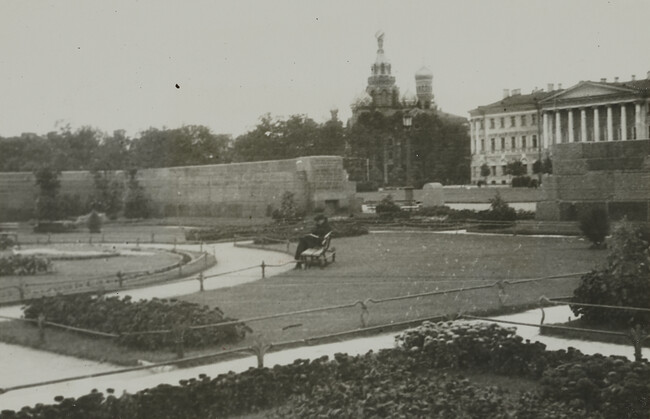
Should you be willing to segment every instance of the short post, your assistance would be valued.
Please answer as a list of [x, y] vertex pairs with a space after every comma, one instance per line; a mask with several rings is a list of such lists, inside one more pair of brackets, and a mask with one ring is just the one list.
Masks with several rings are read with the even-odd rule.
[[208, 265], [208, 253], [209, 252], [205, 251], [203, 256], [204, 260], [204, 269], [207, 269]]
[[634, 353], [635, 361], [639, 362], [642, 361], [642, 349], [643, 345], [642, 344], [644, 340], [650, 336], [643, 330], [638, 323], [634, 328], [630, 329], [627, 336], [632, 341], [634, 348]]
[[21, 279], [20, 285], [19, 283], [18, 289], [20, 297], [20, 300], [21, 302], [25, 300], [25, 290], [26, 286], [24, 282]]
[[255, 344], [251, 347], [251, 351], [255, 354], [257, 358], [258, 368], [264, 368], [264, 358], [265, 354], [272, 346], [272, 344], [266, 342], [261, 336], [257, 336], [255, 340]]
[[41, 344], [45, 343], [45, 329], [44, 331], [45, 323], [45, 316], [43, 313], [39, 313], [37, 320], [39, 337], [39, 341]]
[[204, 243], [202, 240], [200, 243], [200, 252], [203, 252], [203, 247]]
[[174, 237], [173, 246], [173, 250], [176, 251], [177, 239], [178, 238]]
[[105, 235], [103, 232], [101, 238], [101, 243], [104, 243], [105, 241]]
[[155, 234], [153, 231], [151, 234], [151, 243], [154, 243], [155, 239]]
[[266, 278], [265, 277], [265, 270], [266, 266], [264, 261], [263, 260], [261, 264], [262, 274], [262, 279]]
[[139, 248], [140, 243], [140, 239], [138, 236], [136, 239], [136, 248]]
[[202, 272], [201, 271], [198, 275], [198, 278], [197, 278], [200, 284], [200, 292], [203, 292], [204, 290], [204, 277]]
[[50, 244], [51, 242], [51, 233], [48, 233], [48, 238], [47, 243]]
[[366, 302], [360, 301], [356, 303], [359, 304], [361, 309], [360, 318], [361, 323], [361, 327], [363, 328], [367, 327], [369, 318], [369, 311]]
[[505, 289], [505, 286], [508, 282], [504, 280], [499, 280], [494, 284], [497, 288], [498, 295], [500, 306], [501, 307], [505, 306], [505, 304], [509, 297]]
[[90, 234], [89, 237], [89, 244], [92, 244], [92, 234]]
[[124, 275], [123, 274], [121, 271], [118, 271], [117, 274], [117, 276], [119, 288], [122, 288], [123, 286]]

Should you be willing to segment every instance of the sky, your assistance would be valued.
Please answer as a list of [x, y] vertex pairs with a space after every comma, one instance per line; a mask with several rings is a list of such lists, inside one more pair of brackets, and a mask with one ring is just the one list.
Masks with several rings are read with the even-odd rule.
[[424, 65], [432, 71], [435, 102], [443, 111], [464, 116], [473, 108], [499, 100], [504, 89], [521, 89], [523, 94], [555, 82], [567, 87], [584, 80], [645, 78], [650, 70], [650, 31], [647, 24], [650, 8], [649, 0], [401, 0], [340, 0], [206, 1], [158, 0], [144, 1], [0, 0], [0, 136], [7, 137], [27, 132], [42, 134], [65, 127], [92, 126], [108, 133], [124, 128], [131, 137], [148, 128], [173, 128], [194, 124], [208, 126], [215, 133], [239, 135], [253, 128], [266, 112], [279, 119], [302, 113], [319, 122], [327, 121], [333, 108], [339, 109], [339, 118], [345, 122], [351, 115], [350, 104], [364, 91], [377, 48], [375, 34], [380, 30], [385, 33], [384, 48], [401, 93], [415, 92], [414, 73]]

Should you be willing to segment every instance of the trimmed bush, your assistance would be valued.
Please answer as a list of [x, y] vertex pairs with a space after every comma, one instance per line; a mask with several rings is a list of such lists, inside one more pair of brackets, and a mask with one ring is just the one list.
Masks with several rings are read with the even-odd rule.
[[25, 275], [33, 275], [39, 273], [47, 272], [51, 266], [51, 261], [47, 258], [32, 256], [25, 256], [18, 254], [5, 257], [0, 257], [0, 276]]
[[579, 226], [581, 231], [586, 238], [592, 242], [592, 248], [603, 248], [605, 240], [610, 231], [610, 225], [607, 212], [604, 208], [596, 207], [591, 209], [582, 215], [579, 222]]

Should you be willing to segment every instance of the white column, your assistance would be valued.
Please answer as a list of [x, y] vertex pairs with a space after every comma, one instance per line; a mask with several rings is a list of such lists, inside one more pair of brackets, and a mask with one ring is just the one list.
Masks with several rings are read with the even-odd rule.
[[488, 119], [486, 115], [484, 118], [484, 138], [485, 148], [484, 153], [487, 154], [489, 149], [488, 138], [489, 134], [489, 130]]
[[636, 135], [635, 139], [641, 139], [642, 137], [642, 131], [643, 133], [641, 122], [641, 104], [639, 103], [635, 103], [635, 125]]
[[613, 136], [613, 122], [612, 111], [612, 107], [611, 105], [607, 105], [607, 141], [613, 141], [614, 137]]
[[587, 120], [586, 111], [585, 107], [580, 109], [581, 127], [581, 134], [580, 141], [582, 142], [586, 142], [587, 140]]
[[555, 143], [558, 144], [562, 143], [561, 126], [561, 118], [560, 111], [556, 109], [555, 114], [556, 123], [555, 130]]
[[620, 124], [621, 134], [620, 138], [622, 142], [627, 140], [627, 131], [626, 110], [626, 103], [622, 103], [620, 106]]
[[549, 128], [549, 124], [548, 113], [544, 111], [543, 116], [543, 127], [542, 125], [543, 130], [542, 134], [543, 138], [543, 149], [548, 149], [550, 141], [549, 142], [550, 135]]
[[594, 142], [596, 142], [600, 141], [600, 126], [599, 115], [599, 111], [598, 107], [594, 107], [593, 109], [594, 115]]
[[476, 130], [475, 123], [474, 119], [470, 119], [470, 147], [471, 155], [475, 154]]
[[569, 109], [567, 110], [568, 114], [568, 141], [571, 143], [575, 142], [574, 141], [574, 134], [573, 113], [573, 109]]

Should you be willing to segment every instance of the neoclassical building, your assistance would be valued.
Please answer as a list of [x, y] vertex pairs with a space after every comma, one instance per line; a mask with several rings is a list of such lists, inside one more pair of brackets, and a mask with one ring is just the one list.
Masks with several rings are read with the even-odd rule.
[[[473, 183], [483, 179], [492, 184], [508, 183], [511, 177], [505, 174], [506, 164], [517, 159], [526, 165], [530, 176], [533, 171], [533, 165], [537, 160], [552, 156], [554, 144], [581, 142], [627, 141], [649, 138], [650, 71], [645, 79], [638, 80], [634, 77], [628, 81], [619, 81], [617, 77], [612, 83], [603, 78], [598, 82], [584, 81], [567, 89], [555, 88], [550, 84], [546, 91], [540, 89], [523, 96], [517, 89], [512, 92], [505, 91], [503, 100], [470, 111], [470, 125], [472, 164], [471, 178]], [[491, 169], [487, 177], [481, 175], [481, 168], [485, 164]]]

